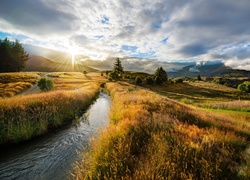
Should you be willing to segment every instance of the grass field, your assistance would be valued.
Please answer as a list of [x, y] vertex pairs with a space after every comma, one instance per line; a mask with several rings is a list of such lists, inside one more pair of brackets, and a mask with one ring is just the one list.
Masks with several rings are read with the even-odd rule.
[[82, 160], [75, 165], [76, 172], [73, 178], [80, 179], [250, 179], [250, 161], [249, 157], [250, 153], [249, 141], [250, 137], [250, 127], [246, 124], [246, 120], [239, 125], [230, 118], [222, 115], [206, 111], [196, 107], [184, 104], [147, 90], [124, 83], [108, 83], [107, 88], [111, 94], [113, 103], [110, 114], [111, 125], [103, 131], [99, 138], [92, 140], [89, 152], [82, 156]]
[[[32, 92], [26, 95], [15, 96], [10, 98], [4, 98], [0, 99], [0, 144], [11, 143], [15, 143], [32, 138], [33, 137], [44, 133], [53, 127], [60, 126], [61, 124], [75, 120], [92, 102], [98, 93], [100, 85], [103, 80], [101, 76], [98, 74], [93, 73], [86, 76], [80, 73], [57, 73], [56, 77], [54, 72], [52, 80], [55, 81], [55, 87], [53, 91], [47, 92], [40, 92], [40, 90]], [[32, 81], [38, 79], [37, 74], [29, 73], [25, 73], [21, 74], [17, 73], [11, 73], [13, 74], [2, 75], [9, 79], [9, 83], [14, 83], [15, 85], [13, 88], [17, 89], [16, 85], [25, 82], [25, 81], [35, 83]], [[41, 74], [41, 76], [48, 76], [51, 74]], [[8, 93], [8, 89], [5, 88], [3, 92]]]
[[[112, 98], [112, 105], [110, 113], [110, 125], [101, 132], [100, 136], [92, 139], [88, 150], [75, 165], [75, 172], [72, 178], [79, 179], [250, 179], [250, 117], [249, 113], [250, 95], [242, 95], [235, 89], [220, 85], [201, 81], [176, 84], [167, 83], [161, 86], [151, 85], [135, 86], [124, 81], [106, 83], [106, 87]], [[17, 84], [29, 83], [33, 85], [41, 77], [51, 78], [54, 82], [54, 89], [50, 92], [33, 91], [25, 95], [13, 96], [26, 88], [9, 95], [5, 95], [0, 100], [0, 144], [19, 142], [47, 132], [51, 128], [73, 120], [89, 106], [99, 91], [100, 84], [107, 82], [107, 78], [99, 73], [88, 73], [90, 74], [57, 72], [51, 73], [4, 74], [0, 75], [0, 82], [4, 84], [17, 83], [11, 87], [17, 89]], [[0, 93], [5, 93], [11, 91], [5, 86]]]
[[26, 72], [22, 72], [20, 73], [0, 73], [0, 97], [4, 98], [7, 97], [12, 97], [21, 92], [33, 86], [38, 80], [40, 76], [38, 74], [40, 73]]

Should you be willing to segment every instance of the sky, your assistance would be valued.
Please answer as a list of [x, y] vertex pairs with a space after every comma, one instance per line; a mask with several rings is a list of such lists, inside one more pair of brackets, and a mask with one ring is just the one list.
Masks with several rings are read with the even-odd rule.
[[199, 63], [209, 61], [220, 61], [233, 68], [245, 69], [250, 70], [250, 0], [148, 0], [135, 0], [131, 1], [121, 0], [59, 0], [55, 1], [47, 0], [12, 0], [6, 1], [2, 0], [0, 3], [0, 38], [18, 39], [22, 43], [35, 45], [50, 48], [57, 50], [84, 54], [90, 58], [96, 60], [103, 60], [114, 57], [118, 57], [133, 61], [134, 60], [143, 62], [148, 60], [158, 62], [188, 62], [193, 61]]

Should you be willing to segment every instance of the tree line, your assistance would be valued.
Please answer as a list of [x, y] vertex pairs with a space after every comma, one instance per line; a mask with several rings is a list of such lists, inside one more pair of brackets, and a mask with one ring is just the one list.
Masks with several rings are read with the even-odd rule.
[[17, 39], [15, 42], [13, 42], [11, 41], [6, 38], [3, 40], [0, 39], [0, 72], [19, 72], [24, 69], [27, 61], [28, 61], [29, 57], [29, 56]]

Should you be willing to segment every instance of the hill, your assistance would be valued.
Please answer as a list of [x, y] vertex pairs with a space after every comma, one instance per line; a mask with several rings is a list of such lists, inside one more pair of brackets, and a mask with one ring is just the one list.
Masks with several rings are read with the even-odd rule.
[[[60, 72], [65, 71], [63, 72], [68, 72], [72, 71], [72, 69], [71, 60], [66, 61], [62, 62], [61, 63], [57, 61], [57, 62], [44, 57], [35, 55], [31, 55], [29, 60], [28, 61], [26, 66], [25, 71], [36, 71], [55, 72]], [[75, 71], [80, 72], [86, 71], [89, 72], [96, 72], [97, 70], [93, 68], [89, 67], [85, 65], [79, 64], [75, 64], [75, 68], [74, 66]]]
[[218, 64], [198, 65], [192, 65], [186, 66], [182, 69], [178, 71], [174, 72], [168, 72], [169, 77], [175, 78], [176, 77], [197, 77], [198, 73], [199, 74], [204, 77], [220, 76], [231, 77], [246, 77], [250, 78], [250, 71], [245, 70], [233, 69], [224, 65], [223, 63], [216, 63]]

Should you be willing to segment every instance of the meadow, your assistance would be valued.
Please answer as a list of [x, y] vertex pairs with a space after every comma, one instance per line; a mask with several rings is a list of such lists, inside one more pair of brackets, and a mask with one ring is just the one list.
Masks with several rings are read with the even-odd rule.
[[[86, 110], [96, 97], [98, 95], [100, 86], [101, 78], [98, 79], [96, 74], [85, 76], [80, 73], [70, 73], [65, 76], [64, 72], [59, 74], [56, 78], [52, 78], [55, 83], [54, 91], [46, 92], [42, 92], [39, 90], [31, 92], [26, 95], [21, 95], [8, 98], [8, 97], [0, 99], [0, 144], [11, 144], [30, 139], [41, 134], [45, 133], [50, 129], [75, 120]], [[25, 82], [26, 78], [17, 78], [16, 74], [8, 74], [10, 77], [9, 81], [14, 81], [16, 84], [20, 81]], [[5, 88], [3, 93], [7, 93], [10, 89]], [[30, 76], [26, 76], [29, 82]], [[45, 75], [49, 77], [49, 74]]]
[[107, 88], [111, 95], [113, 104], [111, 109], [110, 116], [111, 125], [102, 132], [99, 138], [95, 138], [91, 141], [89, 153], [82, 155], [82, 160], [75, 165], [75, 172], [72, 176], [76, 179], [250, 179], [250, 149], [249, 145], [250, 135], [250, 128], [248, 124], [244, 122], [238, 122], [227, 116], [210, 112], [194, 106], [187, 105], [154, 92], [126, 83], [108, 83]]
[[21, 72], [19, 73], [0, 73], [0, 98], [11, 97], [12, 97], [27, 89], [31, 87], [38, 81], [39, 77], [39, 73], [33, 72]]
[[[25, 75], [8, 74], [2, 77], [0, 83], [30, 83], [32, 88], [40, 77], [51, 78], [54, 82], [54, 89], [49, 92], [42, 92], [38, 89], [31, 91], [20, 90], [27, 92], [24, 96], [20, 91], [10, 96], [3, 96], [0, 100], [0, 144], [17, 143], [45, 133], [51, 129], [73, 121], [86, 110], [98, 93], [101, 85], [106, 84], [106, 89], [112, 98], [112, 105], [110, 113], [110, 125], [101, 131], [99, 136], [91, 139], [87, 153], [80, 154], [80, 160], [75, 164], [72, 178], [77, 179], [250, 179], [250, 133], [249, 94], [240, 97], [239, 92], [235, 89], [220, 85], [201, 81], [172, 84], [168, 82], [161, 86], [149, 85], [136, 86], [125, 81], [115, 82], [107, 82], [107, 78], [99, 73], [73, 73], [58, 72], [54, 73], [29, 73]], [[3, 88], [2, 93], [9, 93], [9, 88]]]

